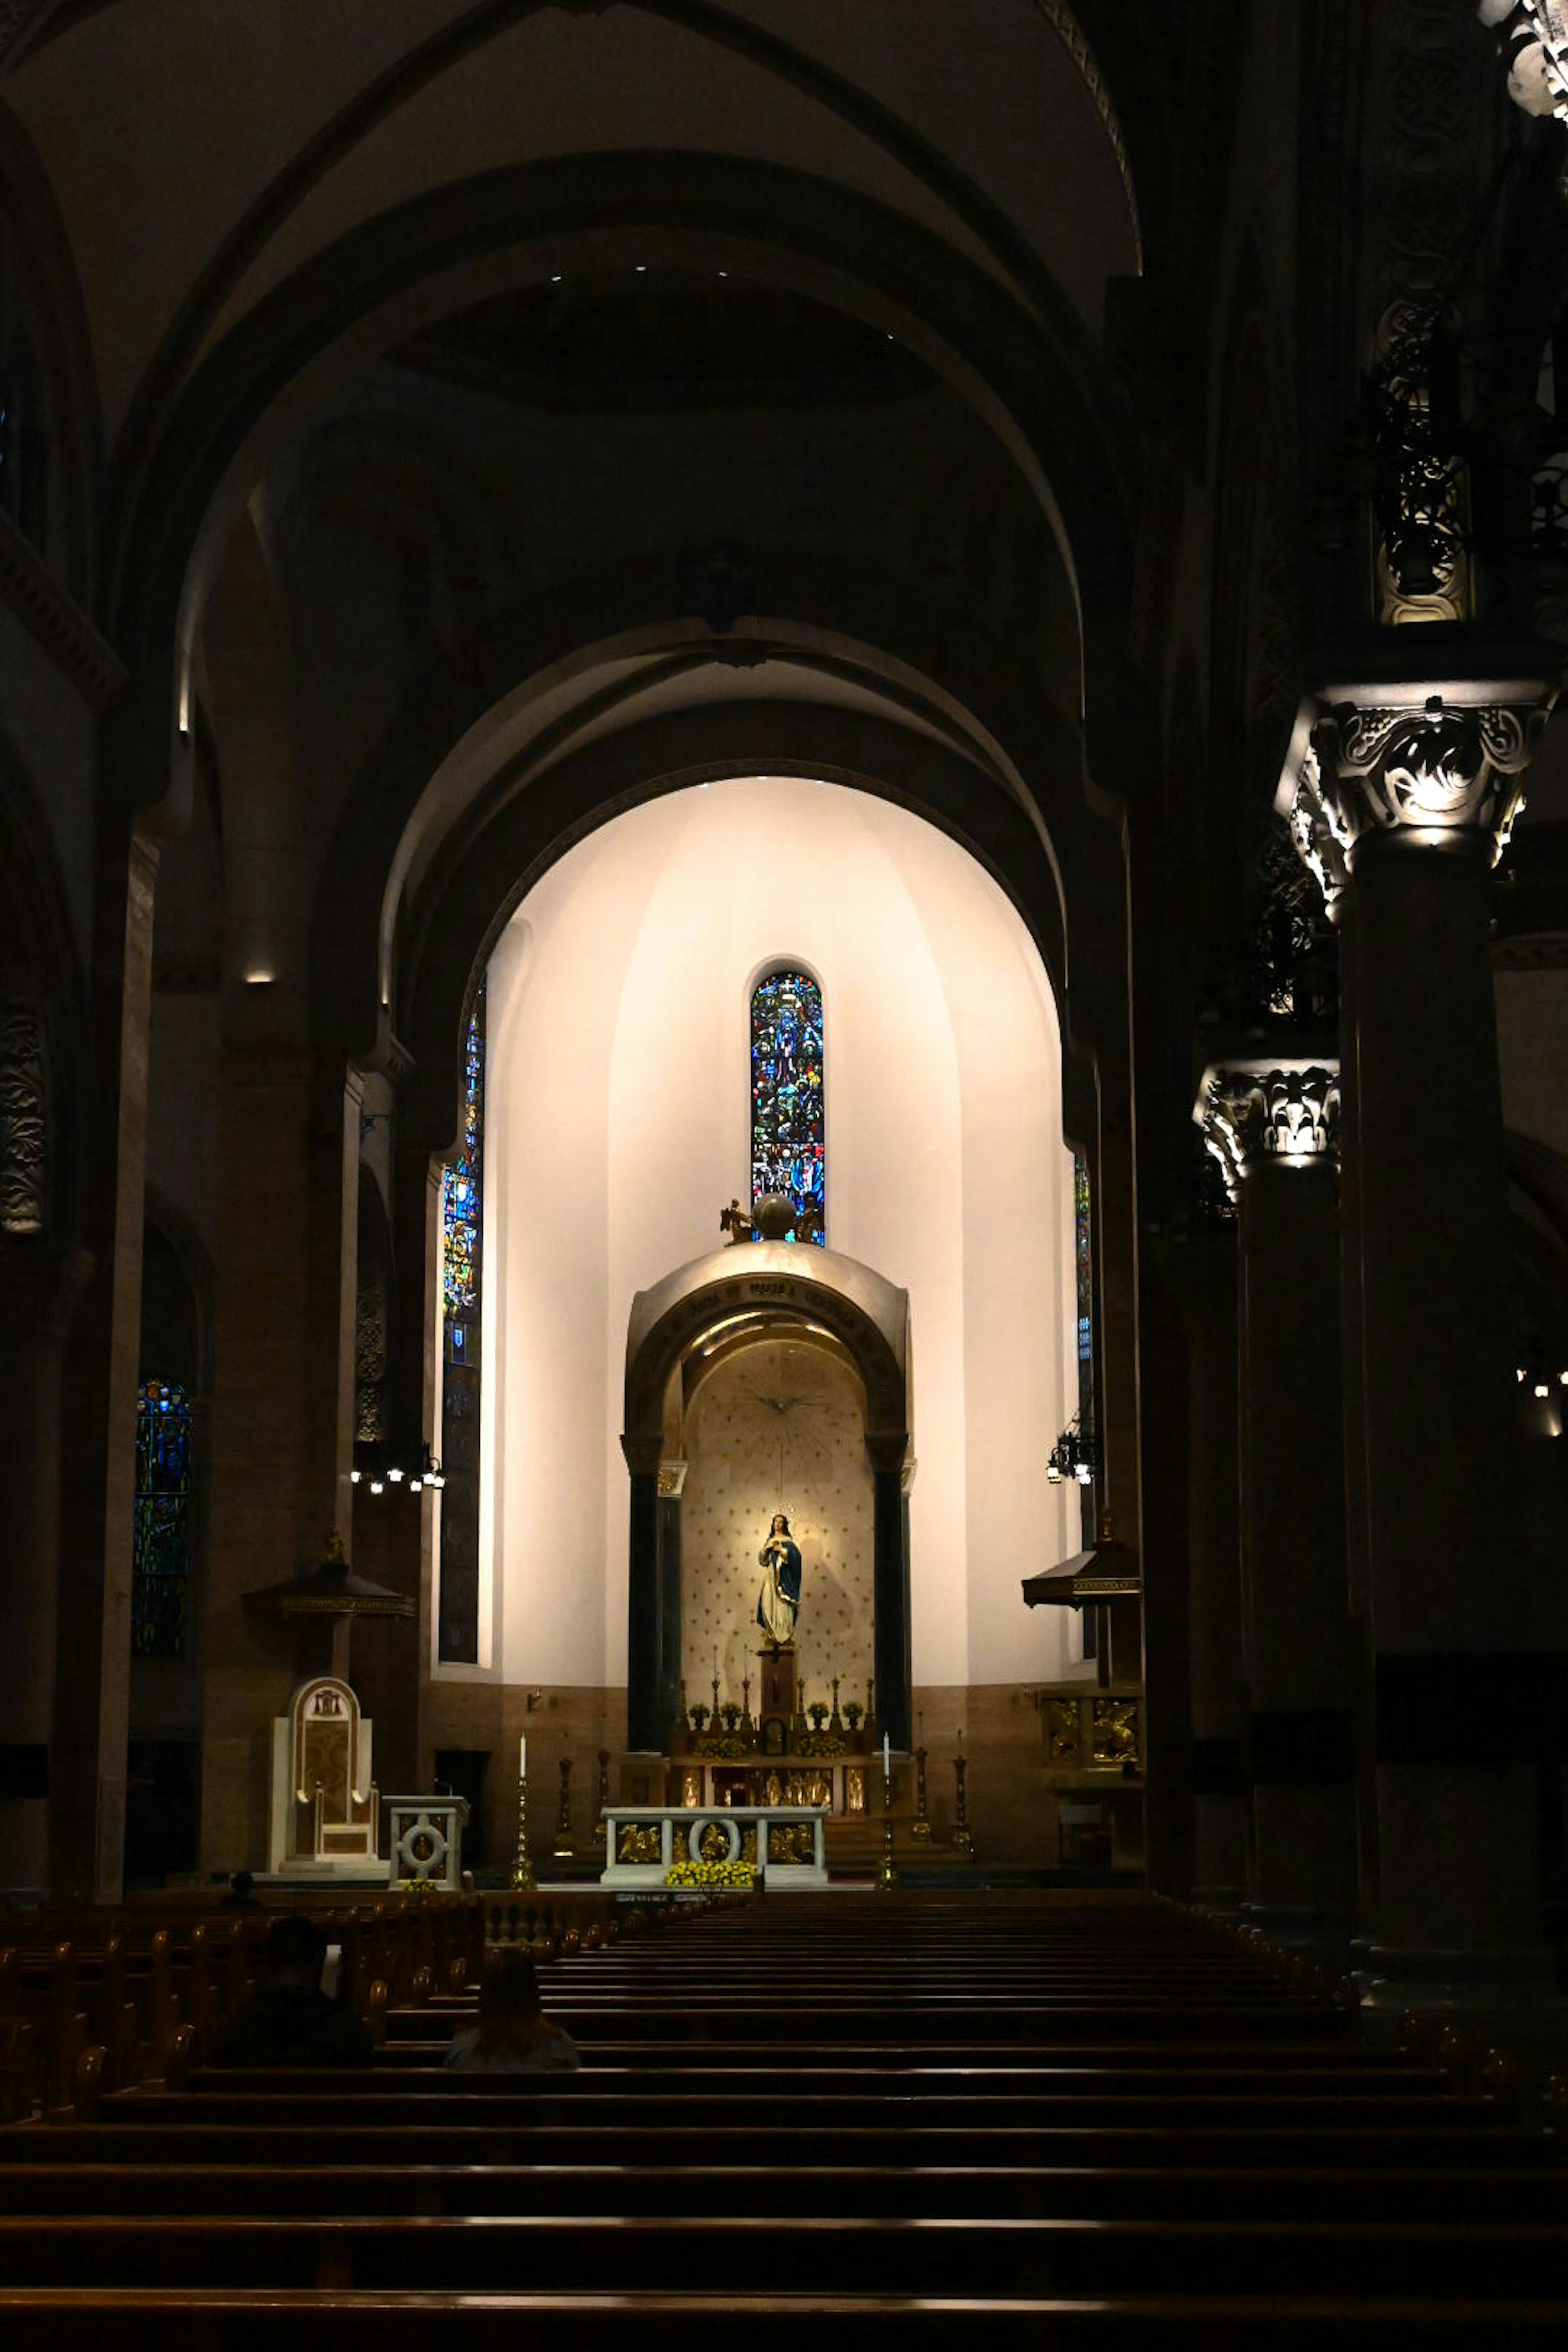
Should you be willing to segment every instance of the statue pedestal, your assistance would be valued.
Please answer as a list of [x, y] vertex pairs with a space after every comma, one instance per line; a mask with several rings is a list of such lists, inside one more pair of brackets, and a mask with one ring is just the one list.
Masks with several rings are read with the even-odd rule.
[[793, 1644], [777, 1648], [769, 1644], [758, 1653], [761, 1673], [760, 1721], [764, 1724], [772, 1717], [780, 1717], [793, 1726], [797, 1710], [796, 1653]]

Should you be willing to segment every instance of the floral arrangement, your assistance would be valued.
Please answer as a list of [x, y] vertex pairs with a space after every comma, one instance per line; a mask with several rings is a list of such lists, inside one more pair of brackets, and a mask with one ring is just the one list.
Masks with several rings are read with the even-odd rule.
[[694, 1863], [688, 1861], [674, 1864], [666, 1874], [664, 1884], [668, 1888], [707, 1891], [750, 1892], [754, 1888], [756, 1873], [753, 1862], [737, 1859], [732, 1861]]
[[710, 1735], [696, 1739], [693, 1752], [700, 1758], [733, 1761], [744, 1759], [752, 1751], [749, 1743], [738, 1733]]
[[803, 1757], [815, 1758], [833, 1758], [846, 1753], [846, 1742], [836, 1733], [818, 1729], [801, 1735], [794, 1744], [794, 1752]]
[[843, 1708], [844, 1718], [851, 1732], [857, 1731], [864, 1713], [864, 1709], [860, 1702], [849, 1700]]
[[700, 1702], [691, 1706], [689, 1710], [690, 1720], [695, 1729], [700, 1733], [709, 1718], [711, 1711], [706, 1704]]
[[829, 1711], [826, 1704], [821, 1702], [816, 1702], [811, 1705], [807, 1711], [814, 1726], [819, 1733], [826, 1724]]
[[720, 1710], [722, 1721], [727, 1729], [732, 1732], [738, 1727], [741, 1718], [741, 1707], [737, 1702], [726, 1702]]

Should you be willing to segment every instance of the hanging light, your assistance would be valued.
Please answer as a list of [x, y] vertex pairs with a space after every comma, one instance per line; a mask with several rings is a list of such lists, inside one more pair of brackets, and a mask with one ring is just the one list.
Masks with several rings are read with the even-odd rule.
[[1087, 1433], [1080, 1428], [1079, 1416], [1075, 1415], [1072, 1421], [1059, 1435], [1047, 1458], [1046, 1473], [1048, 1484], [1056, 1485], [1073, 1480], [1087, 1488], [1092, 1484], [1096, 1464], [1092, 1428]]

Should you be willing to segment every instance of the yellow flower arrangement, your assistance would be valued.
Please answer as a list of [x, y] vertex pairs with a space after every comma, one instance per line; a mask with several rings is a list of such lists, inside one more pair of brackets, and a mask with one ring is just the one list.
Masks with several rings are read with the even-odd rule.
[[674, 1864], [666, 1874], [664, 1885], [669, 1888], [728, 1892], [751, 1892], [755, 1885], [755, 1867], [753, 1863], [738, 1859], [733, 1861], [695, 1863], [689, 1861]]

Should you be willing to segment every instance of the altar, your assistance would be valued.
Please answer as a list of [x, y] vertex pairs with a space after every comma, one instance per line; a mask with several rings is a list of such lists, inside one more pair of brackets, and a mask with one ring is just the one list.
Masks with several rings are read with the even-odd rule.
[[751, 1864], [759, 1880], [773, 1891], [824, 1887], [828, 1884], [824, 1841], [824, 1811], [819, 1806], [714, 1804], [695, 1807], [618, 1806], [605, 1809], [607, 1862], [600, 1882], [610, 1888], [662, 1887], [677, 1864], [711, 1863]]

